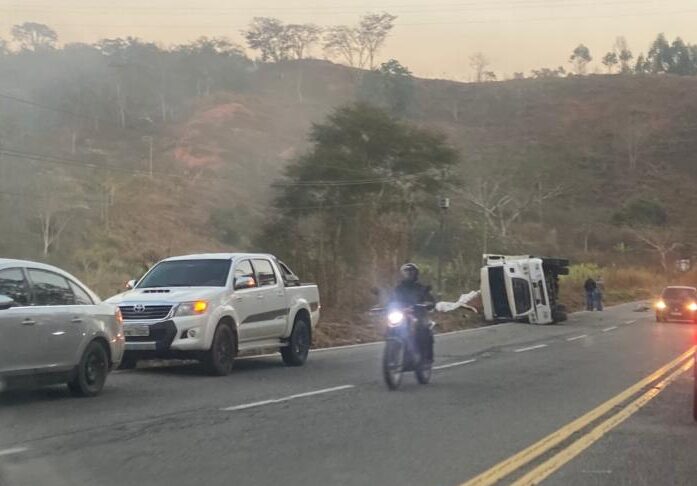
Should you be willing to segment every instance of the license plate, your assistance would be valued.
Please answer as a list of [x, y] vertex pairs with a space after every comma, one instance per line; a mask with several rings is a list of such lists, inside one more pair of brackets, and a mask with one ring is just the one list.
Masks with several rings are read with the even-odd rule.
[[145, 325], [132, 325], [124, 327], [124, 335], [128, 337], [128, 336], [137, 337], [149, 336], [149, 327]]

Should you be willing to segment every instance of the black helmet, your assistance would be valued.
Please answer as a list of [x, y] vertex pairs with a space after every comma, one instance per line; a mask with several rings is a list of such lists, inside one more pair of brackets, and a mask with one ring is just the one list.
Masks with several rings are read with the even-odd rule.
[[409, 281], [416, 282], [419, 276], [419, 268], [416, 264], [412, 263], [407, 263], [401, 266], [400, 271], [405, 281]]

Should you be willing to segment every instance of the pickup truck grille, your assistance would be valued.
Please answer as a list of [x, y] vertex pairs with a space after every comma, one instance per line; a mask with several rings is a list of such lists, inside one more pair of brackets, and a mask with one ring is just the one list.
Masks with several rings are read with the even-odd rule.
[[169, 314], [173, 306], [171, 305], [129, 305], [119, 306], [124, 320], [153, 320], [166, 318]]

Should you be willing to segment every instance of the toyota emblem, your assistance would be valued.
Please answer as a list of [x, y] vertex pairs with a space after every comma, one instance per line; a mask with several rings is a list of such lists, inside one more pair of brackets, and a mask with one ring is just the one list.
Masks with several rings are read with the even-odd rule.
[[133, 306], [133, 311], [137, 313], [141, 313], [145, 312], [145, 305], [141, 304], [137, 304]]

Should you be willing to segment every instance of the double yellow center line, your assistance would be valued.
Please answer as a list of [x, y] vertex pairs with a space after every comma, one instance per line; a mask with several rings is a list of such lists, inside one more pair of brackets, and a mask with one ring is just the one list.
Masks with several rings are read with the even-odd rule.
[[613, 428], [620, 424], [664, 389], [667, 385], [692, 366], [696, 348], [693, 346], [686, 352], [606, 402], [521, 451], [461, 485], [464, 486], [487, 486], [495, 484], [547, 453], [573, 435], [584, 429], [658, 380], [663, 379], [646, 392], [582, 436], [571, 444], [512, 483], [517, 486], [538, 484], [565, 464], [571, 460]]

